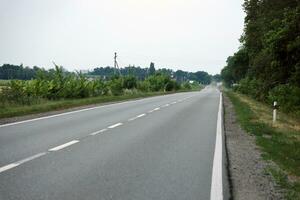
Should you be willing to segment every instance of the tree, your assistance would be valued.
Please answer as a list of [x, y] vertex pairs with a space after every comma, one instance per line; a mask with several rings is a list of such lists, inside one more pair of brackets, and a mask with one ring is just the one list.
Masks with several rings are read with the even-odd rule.
[[154, 63], [152, 62], [150, 63], [149, 74], [150, 76], [155, 74], [155, 70], [156, 72], [154, 65]]

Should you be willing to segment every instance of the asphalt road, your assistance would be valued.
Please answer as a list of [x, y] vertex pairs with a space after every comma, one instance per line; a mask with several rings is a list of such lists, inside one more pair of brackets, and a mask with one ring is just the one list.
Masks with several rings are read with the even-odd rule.
[[213, 165], [220, 94], [215, 88], [211, 87], [198, 92], [182, 93], [156, 97], [103, 106], [30, 121], [0, 126], [0, 200], [23, 199], [29, 200], [58, 199], [74, 200], [88, 199], [92, 200], [99, 199], [107, 200], [111, 199], [134, 200], [152, 199], [157, 200], [163, 199], [176, 200], [210, 199]]

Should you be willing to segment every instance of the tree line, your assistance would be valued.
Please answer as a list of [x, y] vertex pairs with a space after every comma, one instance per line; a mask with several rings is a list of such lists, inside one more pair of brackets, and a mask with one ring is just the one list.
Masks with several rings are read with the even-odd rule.
[[[195, 81], [205, 85], [210, 84], [212, 80], [219, 81], [221, 76], [217, 75], [213, 76], [203, 71], [193, 72], [189, 72], [180, 70], [174, 71], [170, 69], [165, 68], [159, 69], [155, 69], [154, 63], [151, 63], [149, 68], [144, 68], [132, 66], [128, 66], [123, 68], [120, 68], [119, 71], [112, 67], [106, 66], [108, 67], [99, 67], [95, 68], [91, 71], [84, 75], [90, 77], [99, 77], [103, 79], [109, 79], [117, 74], [124, 76], [133, 76], [140, 80], [145, 80], [149, 76], [156, 74], [162, 74], [170, 77], [180, 83], [183, 83], [189, 81]], [[27, 67], [22, 66], [24, 65], [19, 65], [3, 64], [0, 68], [0, 79], [7, 80], [13, 79], [22, 80], [29, 80], [37, 78], [39, 72], [43, 71], [42, 72], [49, 75], [54, 73], [54, 69], [47, 70], [34, 66], [33, 68]], [[68, 71], [64, 70], [66, 72]]]
[[244, 23], [244, 32], [240, 39], [241, 45], [238, 51], [227, 59], [227, 64], [223, 69], [221, 73], [222, 78], [225, 84], [230, 87], [234, 86], [235, 90], [248, 95], [258, 100], [270, 103], [276, 100], [284, 110], [288, 112], [300, 110], [300, 17], [300, 2], [297, 0], [245, 0], [243, 5], [246, 15]]

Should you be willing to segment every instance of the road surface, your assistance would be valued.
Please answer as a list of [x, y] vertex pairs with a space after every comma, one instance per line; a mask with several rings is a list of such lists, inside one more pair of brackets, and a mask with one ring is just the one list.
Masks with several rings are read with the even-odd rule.
[[220, 93], [216, 88], [210, 87], [199, 92], [181, 93], [155, 97], [86, 109], [43, 118], [4, 125], [0, 125], [0, 199], [6, 200], [19, 199], [25, 200], [58, 199], [74, 200], [88, 199], [92, 200], [99, 199], [108, 200], [112, 199], [131, 200], [158, 200], [162, 199], [177, 200], [210, 199], [211, 192], [215, 193], [211, 186], [214, 178], [212, 174], [214, 166], [217, 169], [214, 159], [220, 97]]

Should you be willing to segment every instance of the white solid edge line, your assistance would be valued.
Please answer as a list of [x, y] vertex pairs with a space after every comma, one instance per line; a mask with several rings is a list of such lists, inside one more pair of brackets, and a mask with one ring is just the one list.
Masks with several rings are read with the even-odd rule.
[[104, 128], [106, 129], [103, 129], [89, 134], [93, 136], [98, 134], [101, 133], [102, 133], [108, 130], [109, 129]]
[[211, 187], [210, 198], [212, 200], [223, 200], [223, 187], [222, 178], [223, 180], [222, 173], [222, 124], [222, 93], [220, 93], [220, 98], [218, 114], [217, 123], [216, 134], [216, 138], [214, 156], [213, 162], [212, 177]]
[[169, 95], [172, 96], [177, 94], [175, 93], [176, 94], [171, 94], [160, 96], [148, 97], [141, 99], [135, 100], [131, 100], [124, 102], [114, 103], [112, 102], [111, 104], [107, 105], [102, 105], [94, 107], [88, 108], [72, 111], [62, 113], [58, 114], [51, 115], [49, 116], [39, 117], [37, 118], [20, 121], [4, 124], [0, 125], [0, 128], [10, 126], [21, 124], [25, 123], [32, 122], [45, 119], [48, 119], [61, 116], [77, 113], [87, 111], [101, 108], [110, 107], [117, 105], [127, 104], [131, 103], [135, 103], [135, 102], [147, 100], [153, 98], [157, 98], [164, 97]]
[[40, 153], [24, 159], [16, 162], [14, 163], [9, 164], [0, 168], [0, 173], [1, 173], [8, 170], [18, 166], [24, 163], [28, 162], [44, 155], [46, 155], [46, 152], [42, 152], [44, 153]]
[[123, 123], [119, 123], [112, 125], [108, 127], [110, 129], [123, 125]]
[[71, 141], [66, 143], [55, 147], [48, 150], [49, 151], [57, 151], [65, 148], [74, 144], [78, 143], [80, 141], [78, 140], [73, 140]]

